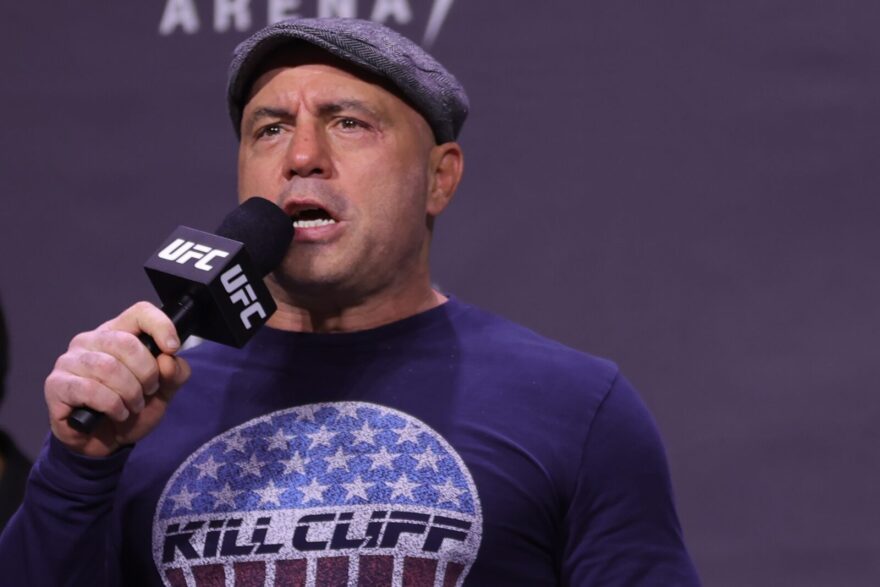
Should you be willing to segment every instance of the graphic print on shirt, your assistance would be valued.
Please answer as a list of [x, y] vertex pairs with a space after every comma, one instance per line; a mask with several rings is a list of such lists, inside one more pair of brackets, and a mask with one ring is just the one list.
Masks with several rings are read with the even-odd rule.
[[402, 586], [449, 587], [461, 585], [477, 554], [482, 534], [481, 506], [473, 479], [460, 457], [439, 433], [408, 414], [375, 404], [356, 402], [312, 404], [269, 414], [235, 427], [201, 446], [173, 473], [159, 500], [153, 525], [153, 558], [165, 584], [170, 587], [243, 586]]

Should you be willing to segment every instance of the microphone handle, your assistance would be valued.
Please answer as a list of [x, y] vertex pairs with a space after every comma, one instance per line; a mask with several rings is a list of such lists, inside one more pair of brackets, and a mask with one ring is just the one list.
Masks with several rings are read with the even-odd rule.
[[[195, 325], [196, 307], [194, 298], [189, 294], [185, 294], [177, 302], [162, 307], [162, 311], [169, 316], [174, 324], [181, 343], [191, 334]], [[103, 418], [104, 414], [86, 406], [73, 409], [67, 420], [68, 424], [75, 430], [84, 434], [91, 434]], [[141, 333], [137, 338], [144, 344], [154, 357], [158, 357], [162, 352], [152, 337], [145, 333]]]

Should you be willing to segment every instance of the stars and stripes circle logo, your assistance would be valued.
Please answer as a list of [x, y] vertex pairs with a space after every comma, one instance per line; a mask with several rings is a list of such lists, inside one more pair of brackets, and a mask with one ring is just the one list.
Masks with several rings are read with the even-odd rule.
[[479, 499], [472, 477], [458, 454], [437, 432], [408, 414], [372, 403], [346, 402], [312, 404], [277, 412], [247, 422], [209, 441], [192, 454], [170, 478], [158, 503], [153, 528], [153, 556], [166, 586], [177, 587], [284, 585], [320, 586], [371, 585], [454, 586], [462, 583], [477, 554], [482, 534], [482, 519]]

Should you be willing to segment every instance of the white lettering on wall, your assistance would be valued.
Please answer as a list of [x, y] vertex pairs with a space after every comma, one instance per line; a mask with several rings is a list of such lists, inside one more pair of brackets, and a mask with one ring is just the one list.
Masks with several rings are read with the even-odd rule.
[[299, 15], [292, 11], [299, 9], [301, 4], [300, 0], [269, 0], [268, 5], [268, 24], [272, 24], [290, 18], [298, 17]]
[[225, 32], [232, 26], [238, 31], [247, 31], [251, 26], [251, 21], [250, 0], [215, 0], [214, 5], [214, 30], [218, 32]]
[[376, 0], [370, 19], [376, 22], [382, 23], [386, 23], [389, 17], [393, 17], [398, 24], [406, 24], [410, 22], [412, 18], [412, 11], [410, 6], [408, 0]]
[[[267, 18], [265, 23], [255, 22], [254, 15], [260, 13], [260, 8], [251, 4], [262, 4], [263, 0], [256, 2], [249, 0], [213, 0], [213, 32], [222, 33], [231, 30], [242, 32], [290, 18], [306, 17], [310, 16], [354, 18], [358, 16], [358, 12], [369, 11], [369, 19], [380, 23], [392, 25], [407, 25], [414, 20], [413, 10], [409, 0], [310, 0], [307, 4], [300, 0], [264, 0]], [[193, 34], [200, 32], [201, 25], [196, 0], [166, 0], [159, 26], [159, 33], [164, 36], [178, 33]], [[431, 7], [422, 41], [423, 46], [430, 47], [437, 39], [455, 0], [432, 0]]]
[[199, 20], [197, 11], [195, 6], [193, 0], [168, 0], [165, 6], [159, 26], [159, 32], [163, 35], [168, 35], [174, 32], [178, 28], [182, 28], [185, 33], [192, 34], [199, 30]]
[[318, 17], [332, 17], [355, 18], [357, 15], [357, 4], [356, 0], [318, 0]]
[[423, 40], [423, 44], [428, 47], [432, 45], [438, 36], [443, 25], [453, 4], [454, 0], [434, 0], [432, 8], [426, 28]]

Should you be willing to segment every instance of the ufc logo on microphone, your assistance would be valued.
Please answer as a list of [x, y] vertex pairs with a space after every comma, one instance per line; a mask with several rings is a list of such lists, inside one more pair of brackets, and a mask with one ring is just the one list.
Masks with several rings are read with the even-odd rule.
[[249, 330], [252, 328], [251, 318], [254, 314], [258, 314], [261, 319], [266, 319], [266, 313], [261, 303], [256, 301], [256, 295], [252, 287], [248, 282], [247, 276], [242, 271], [240, 265], [236, 264], [221, 275], [221, 282], [226, 292], [230, 295], [229, 299], [233, 304], [240, 303], [244, 306], [239, 315], [243, 325]]
[[180, 264], [184, 264], [192, 260], [197, 260], [194, 267], [203, 271], [210, 271], [214, 268], [208, 263], [216, 258], [223, 258], [228, 257], [229, 253], [220, 249], [216, 249], [179, 238], [178, 238], [157, 254], [161, 258], [170, 261], [175, 261]]

